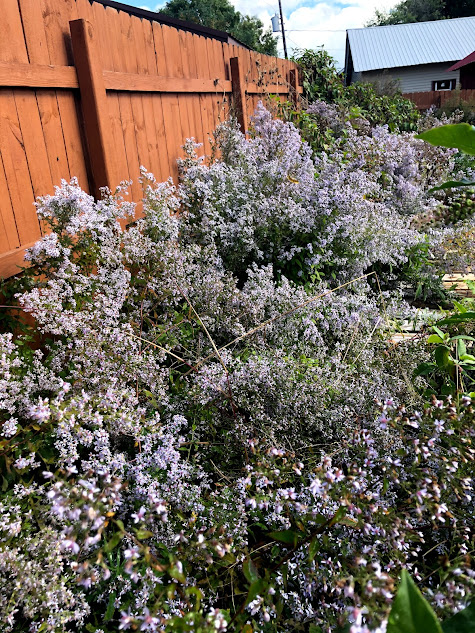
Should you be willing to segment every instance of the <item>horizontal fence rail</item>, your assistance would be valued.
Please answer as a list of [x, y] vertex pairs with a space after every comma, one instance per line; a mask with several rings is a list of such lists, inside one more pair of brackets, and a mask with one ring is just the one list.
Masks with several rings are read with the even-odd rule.
[[426, 110], [433, 106], [439, 108], [448, 103], [454, 106], [454, 107], [462, 102], [470, 102], [475, 104], [475, 90], [471, 89], [466, 90], [446, 91], [434, 91], [422, 92], [404, 93], [403, 96], [413, 101], [419, 110]]
[[178, 29], [88, 0], [2, 0], [2, 19], [0, 23], [0, 278], [16, 274], [23, 262], [24, 251], [43, 234], [34, 205], [35, 197], [52, 193], [61, 180], [76, 176], [83, 189], [97, 196], [101, 186], [113, 188], [122, 180], [132, 180], [131, 199], [140, 202], [139, 168], [142, 164], [160, 180], [177, 177], [177, 162], [185, 139], [192, 137], [203, 146], [204, 154], [211, 154], [210, 137], [219, 122], [225, 120], [232, 106], [243, 130], [248, 130], [250, 118], [260, 98], [270, 95], [279, 100], [292, 100], [297, 106], [301, 90], [296, 63], [260, 54], [210, 37]]

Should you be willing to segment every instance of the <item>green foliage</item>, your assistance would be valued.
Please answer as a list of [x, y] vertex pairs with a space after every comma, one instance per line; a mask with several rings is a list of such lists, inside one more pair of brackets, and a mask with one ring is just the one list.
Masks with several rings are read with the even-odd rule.
[[450, 618], [449, 618], [443, 622], [442, 627], [444, 633], [471, 633], [475, 628], [475, 600], [470, 605]]
[[[337, 71], [334, 59], [323, 49], [313, 50], [305, 49], [296, 51], [293, 58], [300, 66], [303, 77], [304, 96], [310, 105], [317, 100], [322, 100], [335, 105], [345, 112], [348, 119], [363, 119], [372, 126], [387, 124], [391, 130], [412, 131], [416, 129], [417, 122], [420, 116], [416, 106], [410, 101], [406, 99], [397, 91], [393, 94], [379, 94], [377, 87], [371, 83], [357, 83], [345, 87], [343, 75]], [[305, 139], [311, 142], [313, 133], [311, 121], [304, 113], [295, 113], [291, 119], [302, 132]]]
[[457, 123], [433, 128], [418, 135], [417, 137], [433, 145], [441, 146], [449, 148], [454, 148], [471, 155], [475, 155], [475, 127], [466, 123]]
[[329, 102], [338, 101], [343, 95], [344, 91], [344, 87], [341, 76], [338, 72], [335, 65], [335, 60], [323, 49], [313, 50], [309, 49], [294, 50], [293, 60], [299, 64], [302, 74], [303, 81], [304, 95], [309, 103], [319, 99]]
[[475, 8], [472, 0], [403, 0], [387, 12], [376, 10], [375, 16], [366, 26], [379, 26], [400, 24], [438, 20], [471, 16], [475, 14]]
[[440, 623], [430, 605], [423, 596], [406, 570], [402, 570], [400, 585], [389, 616], [387, 629], [387, 633], [471, 633], [475, 628], [475, 601], [455, 615]]
[[366, 26], [379, 26], [399, 24], [419, 22], [443, 19], [446, 17], [445, 12], [445, 0], [404, 0], [400, 2], [387, 13], [376, 10], [375, 16]]
[[265, 31], [261, 20], [254, 16], [241, 15], [228, 0], [169, 0], [161, 12], [178, 19], [194, 22], [202, 25], [229, 33], [251, 48], [259, 52], [275, 56], [277, 55], [277, 40], [269, 29]]
[[401, 576], [401, 582], [389, 616], [387, 633], [442, 633], [442, 629], [431, 607], [424, 598], [406, 570], [403, 570]]
[[467, 310], [464, 305], [456, 302], [454, 312], [447, 318], [439, 321], [432, 329], [434, 333], [428, 337], [427, 341], [432, 347], [432, 361], [421, 363], [415, 371], [415, 376], [426, 376], [429, 386], [424, 392], [426, 396], [431, 394], [444, 395], [455, 395], [472, 393], [475, 387], [475, 352], [473, 331], [475, 323], [475, 312]]
[[387, 124], [391, 131], [399, 130], [402, 131], [412, 131], [416, 129], [417, 122], [420, 116], [415, 104], [411, 101], [405, 98], [400, 94], [396, 94], [392, 96], [383, 94], [378, 94], [373, 84], [369, 83], [356, 83], [349, 86], [345, 89], [344, 98], [348, 105], [358, 106], [361, 110], [362, 116], [373, 126]]

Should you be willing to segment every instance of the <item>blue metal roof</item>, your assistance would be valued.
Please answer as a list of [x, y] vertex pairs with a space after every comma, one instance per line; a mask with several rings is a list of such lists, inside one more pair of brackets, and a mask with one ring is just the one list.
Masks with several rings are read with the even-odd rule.
[[465, 18], [355, 29], [346, 30], [348, 41], [352, 56], [354, 70], [358, 72], [381, 69], [410, 66], [432, 63], [458, 61], [470, 54], [475, 48], [475, 16]]

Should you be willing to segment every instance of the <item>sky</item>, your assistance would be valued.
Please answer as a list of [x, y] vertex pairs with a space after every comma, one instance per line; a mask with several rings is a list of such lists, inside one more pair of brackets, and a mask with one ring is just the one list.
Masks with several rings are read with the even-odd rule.
[[[282, 0], [282, 6], [284, 14], [284, 23], [289, 54], [295, 48], [315, 48], [323, 46], [327, 52], [335, 58], [337, 67], [341, 69], [344, 65], [346, 29], [363, 27], [374, 15], [376, 8], [382, 12], [396, 5], [398, 0], [328, 0], [321, 2], [314, 0]], [[261, 19], [266, 28], [271, 25], [271, 17], [278, 12], [278, 0], [229, 0], [242, 14], [255, 15]], [[165, 3], [160, 1], [157, 5], [157, 0], [123, 0], [128, 4], [158, 12]], [[280, 35], [279, 40], [279, 50], [282, 55], [282, 39]]]

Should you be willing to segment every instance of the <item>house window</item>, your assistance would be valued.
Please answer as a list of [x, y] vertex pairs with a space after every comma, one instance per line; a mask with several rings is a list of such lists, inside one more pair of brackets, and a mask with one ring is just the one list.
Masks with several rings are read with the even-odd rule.
[[454, 90], [456, 87], [456, 79], [446, 79], [442, 80], [432, 81], [432, 89], [433, 91], [437, 91]]

